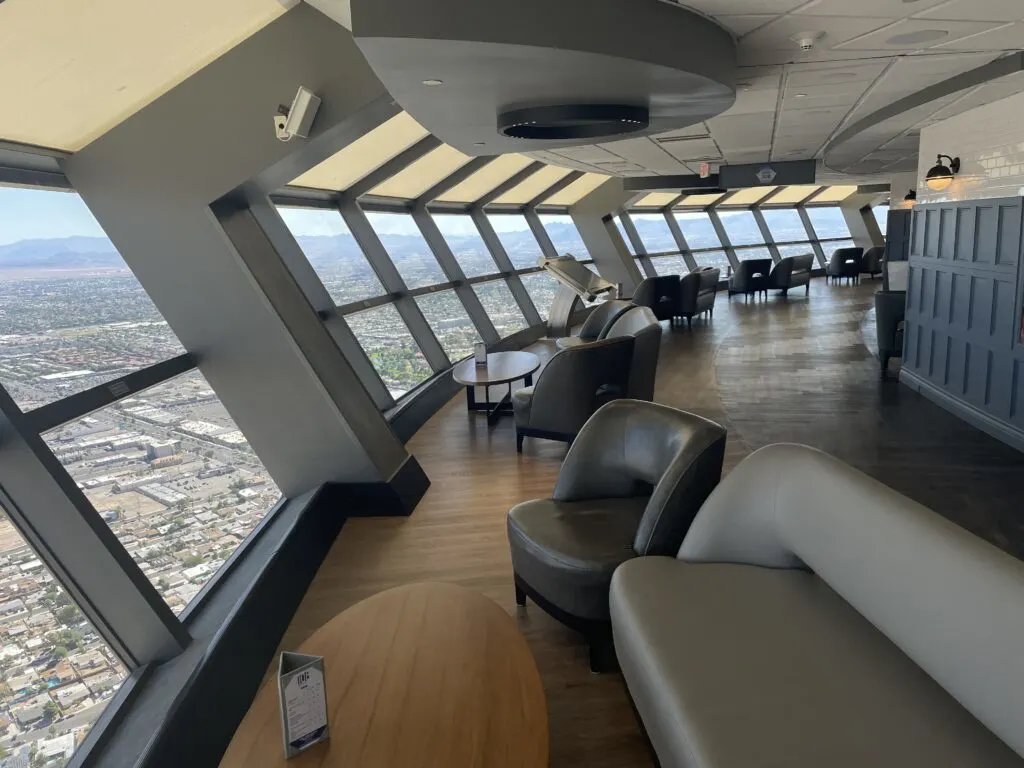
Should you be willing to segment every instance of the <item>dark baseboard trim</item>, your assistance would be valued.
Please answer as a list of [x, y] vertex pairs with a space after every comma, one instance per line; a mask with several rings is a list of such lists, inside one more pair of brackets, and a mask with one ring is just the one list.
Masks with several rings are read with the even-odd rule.
[[944, 409], [991, 436], [1020, 451], [1024, 451], [1024, 431], [985, 413], [979, 409], [942, 390], [922, 377], [906, 368], [902, 368], [899, 375], [900, 382], [922, 395]]
[[407, 443], [412, 437], [431, 417], [454, 397], [464, 387], [454, 382], [450, 369], [435, 376], [421, 386], [418, 390], [389, 411], [386, 416], [394, 432], [403, 443]]
[[327, 488], [328, 497], [339, 513], [347, 517], [385, 517], [410, 515], [431, 484], [429, 479], [414, 456], [410, 454], [387, 482], [351, 484], [329, 484]]

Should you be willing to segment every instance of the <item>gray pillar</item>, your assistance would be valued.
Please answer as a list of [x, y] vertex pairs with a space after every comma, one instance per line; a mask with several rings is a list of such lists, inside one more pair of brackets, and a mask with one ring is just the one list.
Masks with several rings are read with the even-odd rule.
[[[379, 484], [408, 511], [427, 485], [418, 464], [408, 455], [247, 206], [329, 156], [397, 112], [397, 107], [365, 62], [348, 32], [306, 5], [299, 5], [63, 162], [62, 167], [186, 349], [197, 356], [199, 367], [286, 496], [299, 494], [328, 481]], [[289, 103], [300, 83], [324, 99], [310, 139], [276, 140], [270, 119], [278, 103]], [[416, 489], [399, 489], [399, 483], [414, 476]], [[231, 204], [216, 202], [231, 193]]]
[[681, 228], [671, 209], [663, 211], [663, 214], [669, 229], [676, 243], [682, 257], [689, 271], [694, 272], [698, 267], [696, 261], [689, 247]]
[[635, 192], [625, 191], [622, 178], [612, 177], [570, 207], [569, 213], [593, 260], [599, 274], [610, 282], [623, 284], [626, 295], [631, 295], [644, 277], [623, 243], [617, 244], [609, 234], [608, 226], [615, 227], [610, 222], [606, 224], [604, 217], [622, 209], [638, 196]]
[[781, 255], [776, 244], [761, 210], [755, 207], [751, 210], [762, 237], [763, 241], [766, 245], [774, 262], [777, 263], [781, 260]]
[[623, 212], [620, 216], [620, 220], [633, 248], [643, 272], [646, 277], [656, 277], [657, 273], [647, 253], [646, 248], [639, 235], [634, 222], [628, 212]]
[[797, 211], [805, 228], [807, 237], [811, 242], [813, 250], [819, 262], [819, 265], [823, 268], [827, 265], [828, 259], [819, 241], [809, 216], [806, 210], [803, 206], [798, 206]]

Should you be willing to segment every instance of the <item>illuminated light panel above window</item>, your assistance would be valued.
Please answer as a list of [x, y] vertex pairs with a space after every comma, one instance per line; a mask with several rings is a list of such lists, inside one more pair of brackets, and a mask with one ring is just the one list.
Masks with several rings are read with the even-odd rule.
[[428, 132], [406, 113], [402, 112], [356, 140], [326, 160], [292, 181], [292, 185], [335, 191], [343, 191], [366, 176], [403, 151], [427, 136]]
[[523, 181], [494, 200], [494, 204], [513, 204], [524, 205], [540, 195], [546, 190], [572, 172], [570, 169], [554, 166], [546, 166], [530, 176]]
[[635, 208], [664, 208], [681, 196], [678, 192], [653, 192], [638, 200], [634, 205]]
[[836, 203], [845, 200], [857, 191], [857, 186], [833, 186], [827, 188], [808, 202], [812, 204], [823, 203]]
[[694, 194], [686, 197], [675, 207], [704, 207], [712, 204], [719, 200], [724, 195], [721, 193], [714, 193], [712, 194]]
[[446, 177], [470, 161], [470, 157], [447, 145], [441, 145], [404, 168], [392, 177], [371, 190], [368, 194], [407, 199], [415, 199]]
[[544, 205], [570, 206], [575, 204], [610, 178], [609, 176], [601, 174], [587, 173], [569, 184], [563, 189], [543, 201]]
[[818, 185], [795, 185], [786, 187], [768, 201], [766, 205], [791, 205], [799, 203], [808, 197], [821, 187]]
[[767, 187], [756, 187], [740, 189], [736, 191], [732, 194], [722, 203], [722, 207], [739, 206], [751, 206], [761, 200], [776, 189], [778, 187], [771, 186]]
[[532, 163], [532, 159], [520, 154], [508, 154], [497, 157], [481, 169], [437, 198], [440, 202], [457, 202], [472, 203], [484, 196]]

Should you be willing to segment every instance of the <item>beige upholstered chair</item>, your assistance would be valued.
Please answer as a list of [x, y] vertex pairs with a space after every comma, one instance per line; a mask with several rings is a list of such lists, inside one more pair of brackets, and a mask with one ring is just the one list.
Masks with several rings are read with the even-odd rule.
[[660, 405], [632, 400], [618, 400], [602, 407], [584, 426], [565, 459], [551, 498], [525, 502], [510, 509], [507, 524], [518, 605], [525, 605], [527, 595], [557, 619], [585, 634], [591, 645], [591, 668], [598, 671], [614, 666], [610, 640], [608, 592], [614, 570], [621, 562], [643, 555], [674, 555], [700, 506], [720, 480], [726, 435], [721, 426], [698, 416]]

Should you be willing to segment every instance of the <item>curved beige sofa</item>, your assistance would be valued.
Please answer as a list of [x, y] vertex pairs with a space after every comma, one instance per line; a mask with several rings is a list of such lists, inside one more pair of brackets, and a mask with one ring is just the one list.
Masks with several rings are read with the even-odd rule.
[[628, 688], [663, 768], [769, 768], [949, 768], [1024, 766], [1024, 564], [938, 515], [828, 455], [804, 446], [775, 444], [745, 459], [704, 503], [677, 556], [632, 559], [615, 571], [609, 605], [616, 650]]

